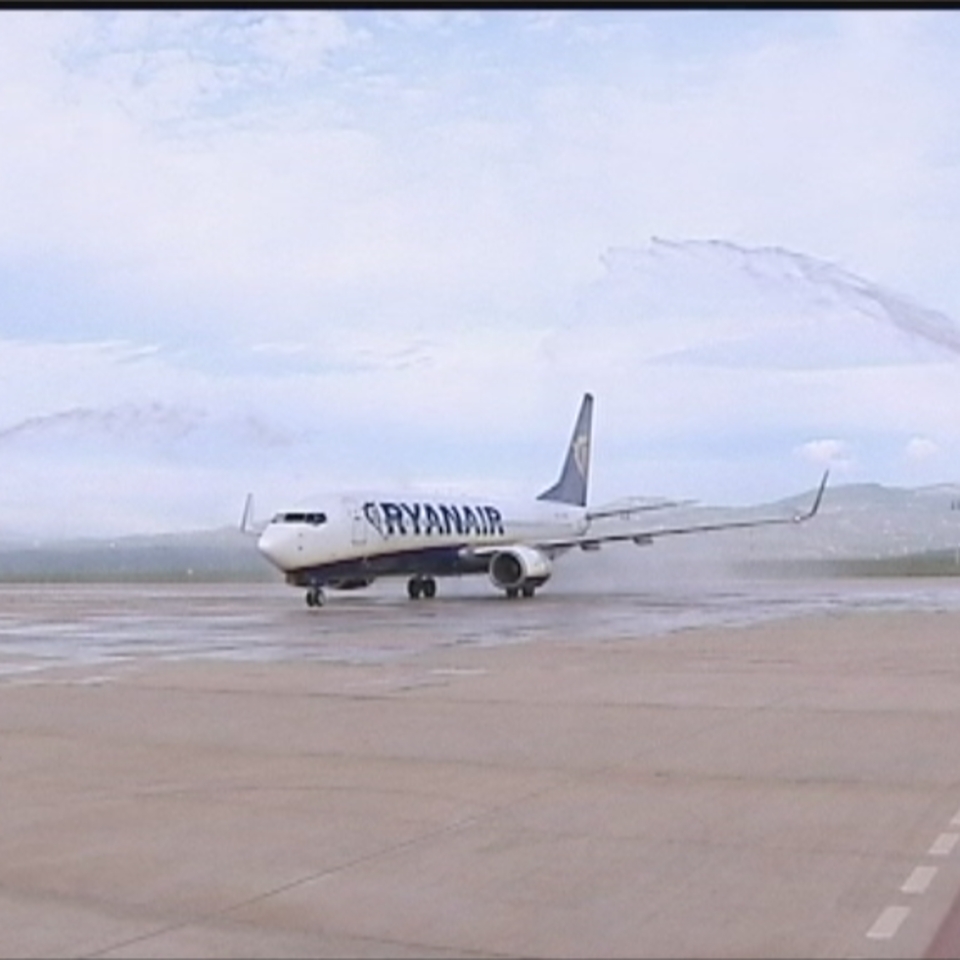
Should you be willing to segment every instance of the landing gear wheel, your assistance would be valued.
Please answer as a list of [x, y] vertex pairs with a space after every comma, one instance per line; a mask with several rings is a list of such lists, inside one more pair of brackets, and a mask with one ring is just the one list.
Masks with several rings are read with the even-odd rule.
[[417, 575], [409, 579], [407, 585], [408, 596], [412, 599], [418, 599], [422, 596], [429, 599], [435, 597], [437, 588], [436, 583], [433, 577]]
[[310, 608], [323, 606], [325, 599], [323, 591], [320, 587], [311, 587], [306, 594], [306, 603]]
[[534, 596], [535, 591], [535, 587], [531, 585], [527, 585], [521, 588], [522, 596], [525, 598], [530, 598]]
[[519, 589], [515, 587], [508, 587], [505, 591], [507, 599], [516, 599], [519, 594]]

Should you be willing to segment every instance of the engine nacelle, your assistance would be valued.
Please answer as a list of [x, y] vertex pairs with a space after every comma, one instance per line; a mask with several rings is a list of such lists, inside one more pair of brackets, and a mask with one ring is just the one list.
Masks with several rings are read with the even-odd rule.
[[488, 574], [495, 587], [506, 590], [527, 587], [535, 587], [541, 585], [552, 575], [552, 565], [550, 559], [534, 547], [523, 545], [516, 545], [496, 552], [491, 559]]

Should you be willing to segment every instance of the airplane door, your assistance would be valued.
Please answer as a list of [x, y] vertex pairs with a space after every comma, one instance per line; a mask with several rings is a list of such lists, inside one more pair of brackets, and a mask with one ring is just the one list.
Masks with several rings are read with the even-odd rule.
[[353, 508], [352, 527], [352, 542], [354, 546], [363, 546], [366, 544], [367, 522], [362, 510], [358, 504]]

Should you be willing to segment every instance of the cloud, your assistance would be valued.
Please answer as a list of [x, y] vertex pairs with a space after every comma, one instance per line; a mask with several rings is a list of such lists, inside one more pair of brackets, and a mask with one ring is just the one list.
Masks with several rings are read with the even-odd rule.
[[711, 365], [791, 369], [871, 366], [942, 360], [947, 356], [960, 357], [960, 324], [942, 312], [928, 308], [828, 261], [779, 247], [750, 248], [724, 240], [696, 240], [674, 241], [654, 238], [646, 249], [612, 249], [602, 258], [609, 272], [604, 285], [613, 296], [612, 305], [624, 299], [630, 311], [667, 313], [675, 322], [672, 332], [675, 342], [690, 344], [678, 350], [669, 343], [661, 344], [659, 362], [686, 362]]
[[944, 430], [953, 419], [951, 398], [956, 397], [958, 324], [945, 314], [915, 304], [862, 277], [851, 275], [830, 263], [781, 248], [751, 248], [721, 240], [653, 241], [645, 247], [619, 248], [604, 256], [606, 275], [581, 293], [579, 311], [546, 336], [544, 350], [550, 364], [569, 380], [591, 369], [603, 369], [608, 387], [625, 406], [629, 395], [636, 396], [627, 433], [670, 436], [678, 431], [732, 437], [745, 430], [799, 434], [888, 430], [917, 432], [935, 424]]
[[825, 438], [806, 442], [799, 448], [798, 454], [814, 463], [825, 466], [847, 468], [853, 463], [852, 452], [849, 445], [844, 441], [833, 438]]
[[[128, 12], [20, 18], [11, 45], [26, 32], [49, 71], [0, 127], [8, 147], [0, 164], [0, 195], [6, 214], [0, 240], [15, 251], [59, 250], [83, 262], [131, 299], [145, 290], [175, 317], [190, 298], [203, 304], [205, 325], [227, 326], [222, 314], [250, 328], [273, 306], [273, 322], [300, 330], [321, 315], [377, 323], [376, 304], [408, 320], [429, 288], [430, 313], [456, 316], [469, 302], [486, 299], [499, 323], [509, 309], [549, 310], [551, 293], [596, 275], [596, 252], [651, 225], [660, 234], [726, 236], [734, 223], [744, 236], [769, 236], [787, 208], [808, 230], [781, 238], [784, 245], [844, 255], [867, 249], [865, 267], [877, 264], [871, 245], [849, 245], [842, 224], [873, 222], [888, 196], [903, 196], [900, 182], [881, 190], [875, 175], [844, 179], [869, 156], [872, 170], [922, 183], [923, 156], [942, 152], [943, 78], [907, 56], [917, 46], [930, 47], [928, 20], [885, 19], [887, 41], [875, 50], [875, 35], [844, 29], [857, 15], [817, 18], [820, 30], [800, 30], [789, 39], [770, 17], [736, 56], [715, 40], [687, 50], [680, 63], [697, 63], [698, 73], [687, 76], [663, 53], [696, 23], [705, 38], [715, 17], [611, 16], [561, 18], [537, 44], [523, 40], [538, 19], [504, 12], [467, 19], [310, 12]], [[490, 37], [514, 53], [489, 70]], [[851, 122], [825, 128], [824, 99]], [[902, 277], [903, 241], [917, 231], [899, 230], [896, 265]], [[802, 179], [793, 175], [799, 144], [806, 162]], [[949, 170], [939, 171], [942, 184], [953, 190]], [[581, 31], [608, 27], [600, 40]], [[822, 228], [839, 209], [842, 223]], [[872, 88], [856, 72], [868, 66]], [[891, 163], [891, 150], [912, 152]]]
[[[175, 525], [197, 515], [190, 491], [232, 502], [237, 484], [256, 488], [264, 502], [355, 475], [540, 489], [551, 481], [582, 390], [598, 394], [595, 493], [599, 497], [648, 492], [719, 500], [776, 497], [796, 484], [797, 452], [812, 438], [846, 438], [849, 477], [901, 477], [909, 438], [935, 437], [942, 455], [909, 460], [911, 478], [926, 478], [951, 461], [957, 404], [958, 294], [953, 250], [960, 186], [952, 91], [960, 80], [956, 18], [937, 11], [708, 12], [704, 11], [79, 11], [15, 11], [0, 15], [0, 314], [0, 431], [20, 431], [5, 444], [7, 477], [39, 511], [77, 476], [110, 490], [96, 463], [106, 441], [84, 418], [119, 416], [160, 431], [149, 411], [198, 411], [193, 440], [112, 444], [110, 463], [146, 473], [153, 457], [169, 491], [182, 491], [183, 511], [165, 492], [157, 519]], [[36, 482], [58, 439], [73, 431], [75, 441], [55, 487]], [[239, 426], [247, 421], [290, 441], [275, 464]]]
[[909, 460], [920, 461], [935, 457], [940, 453], [940, 448], [937, 443], [930, 439], [925, 437], [913, 437], [907, 443], [905, 447], [905, 455]]
[[150, 453], [171, 451], [192, 444], [195, 456], [214, 457], [225, 463], [230, 453], [288, 447], [295, 441], [292, 433], [249, 414], [228, 419], [216, 416], [202, 409], [153, 401], [145, 404], [128, 403], [108, 408], [75, 408], [44, 416], [31, 417], [0, 430], [0, 448], [28, 448], [38, 443], [45, 456], [62, 453], [65, 446], [76, 448], [86, 445], [102, 451], [105, 447]]

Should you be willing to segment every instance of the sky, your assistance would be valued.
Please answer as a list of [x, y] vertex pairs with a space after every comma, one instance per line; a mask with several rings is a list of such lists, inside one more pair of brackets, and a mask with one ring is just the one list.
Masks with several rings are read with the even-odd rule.
[[583, 392], [596, 395], [590, 502], [636, 495], [686, 497], [721, 506], [774, 501], [813, 488], [827, 466], [836, 482], [915, 486], [960, 480], [960, 10], [562, 10], [282, 10], [0, 10], [0, 536], [107, 535], [200, 529], [238, 523], [247, 491], [264, 515], [340, 486], [536, 494], [555, 480]]

